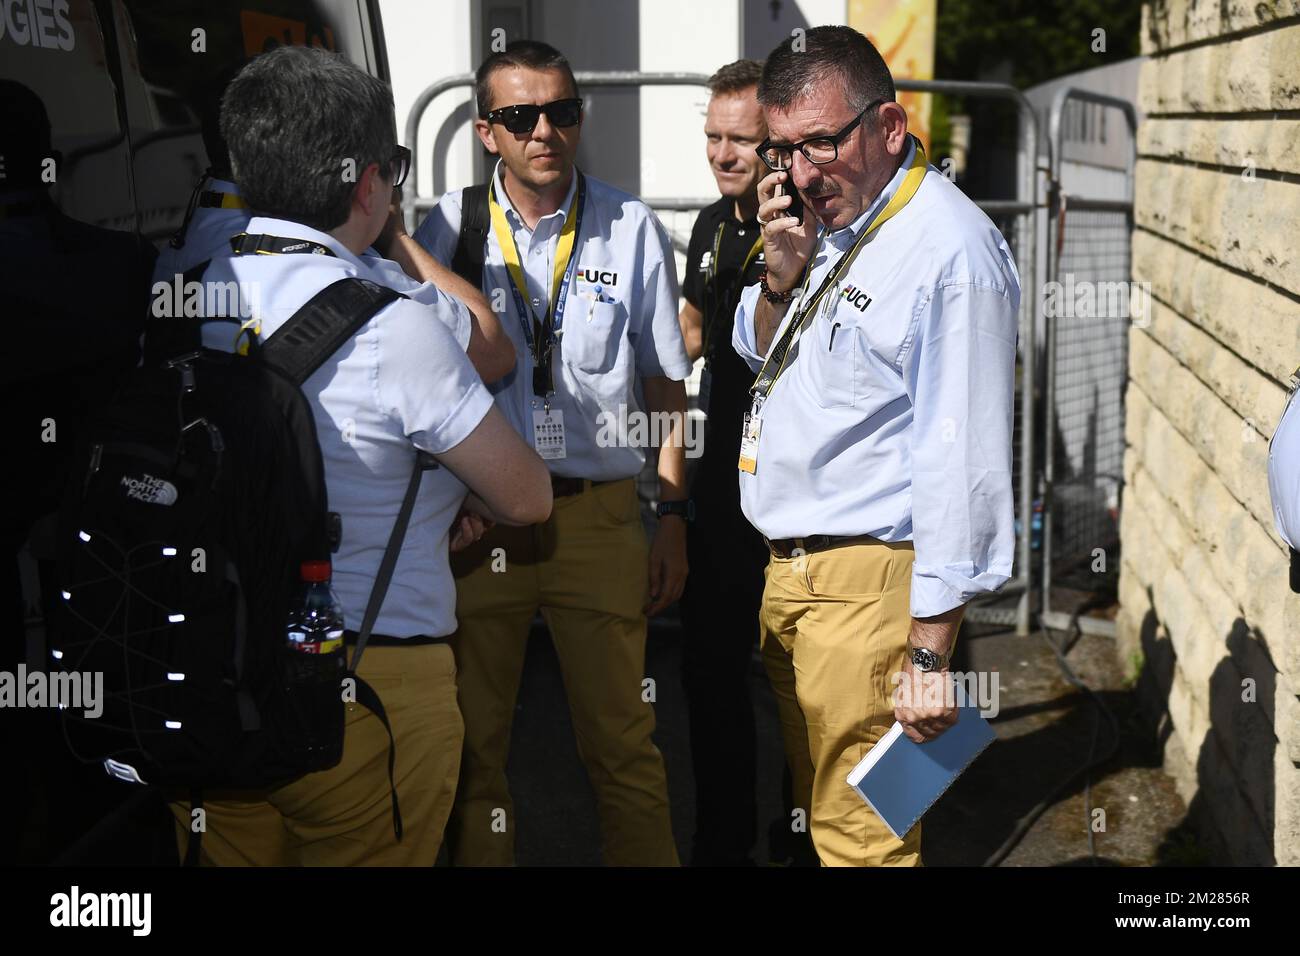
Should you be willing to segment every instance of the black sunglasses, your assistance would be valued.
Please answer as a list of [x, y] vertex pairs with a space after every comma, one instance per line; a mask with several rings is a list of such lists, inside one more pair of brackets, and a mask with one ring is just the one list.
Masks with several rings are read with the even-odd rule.
[[393, 156], [389, 161], [389, 170], [392, 187], [398, 187], [403, 183], [409, 172], [412, 155], [409, 148], [398, 145]]
[[878, 99], [867, 106], [851, 121], [834, 135], [815, 137], [788, 145], [774, 144], [767, 139], [755, 149], [759, 157], [772, 171], [790, 169], [795, 149], [799, 150], [811, 163], [820, 165], [832, 162], [838, 158], [838, 146], [860, 123], [867, 112], [887, 101]]
[[542, 112], [546, 113], [549, 123], [558, 128], [572, 127], [580, 122], [583, 102], [582, 98], [568, 98], [541, 105], [531, 104], [521, 104], [504, 107], [488, 112], [484, 118], [490, 123], [501, 123], [510, 133], [532, 133]]

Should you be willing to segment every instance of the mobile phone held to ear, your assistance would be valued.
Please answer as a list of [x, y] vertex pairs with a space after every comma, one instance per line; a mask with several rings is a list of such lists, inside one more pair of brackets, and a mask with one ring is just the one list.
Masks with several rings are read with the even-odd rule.
[[798, 219], [802, 222], [804, 210], [804, 206], [798, 189], [794, 187], [792, 182], [788, 181], [785, 183], [778, 183], [775, 188], [780, 191], [776, 195], [786, 195], [789, 189], [788, 195], [792, 196], [792, 201], [789, 207], [781, 213], [784, 216], [791, 216]]

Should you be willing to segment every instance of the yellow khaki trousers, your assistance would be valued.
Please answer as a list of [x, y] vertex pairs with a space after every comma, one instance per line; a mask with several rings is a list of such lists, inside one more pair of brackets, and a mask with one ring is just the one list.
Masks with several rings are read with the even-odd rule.
[[[389, 737], [378, 717], [360, 704], [346, 703], [344, 748], [341, 762], [331, 769], [310, 774], [267, 794], [205, 794], [206, 830], [201, 838], [202, 864], [228, 866], [433, 866], [454, 797], [464, 729], [456, 702], [456, 670], [451, 648], [446, 644], [407, 647], [366, 647], [359, 673], [376, 691], [388, 716], [396, 744], [394, 773], [404, 830], [402, 842], [395, 840], [388, 766]], [[192, 815], [189, 801], [172, 802], [182, 860], [188, 844]]]
[[[458, 666], [460, 707], [465, 719], [465, 743], [459, 788], [447, 833], [453, 865], [513, 865], [516, 819], [506, 775], [511, 728], [531, 624], [539, 607], [549, 628], [561, 669], [579, 751], [595, 793], [600, 817], [603, 858], [607, 865], [677, 865], [663, 760], [651, 737], [655, 722], [652, 706], [643, 695], [647, 622], [642, 610], [648, 593], [648, 550], [632, 479], [592, 486], [581, 494], [557, 498], [549, 521], [525, 528], [494, 527], [474, 546], [451, 557], [457, 584], [458, 629], [452, 639]], [[529, 800], [555, 800], [556, 794], [532, 793]]]
[[910, 584], [913, 559], [912, 544], [870, 541], [791, 558], [772, 557], [766, 570], [760, 618], [762, 656], [776, 697], [796, 806], [805, 810], [814, 846], [824, 866], [920, 866], [921, 831], [919, 822], [900, 842], [846, 781], [847, 775], [894, 723], [892, 676], [904, 667], [910, 623]]

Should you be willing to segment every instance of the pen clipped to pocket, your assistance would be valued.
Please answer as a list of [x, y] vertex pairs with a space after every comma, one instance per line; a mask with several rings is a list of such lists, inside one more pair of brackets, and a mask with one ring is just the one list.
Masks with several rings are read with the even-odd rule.
[[581, 293], [582, 297], [588, 300], [588, 307], [586, 311], [586, 319], [589, 324], [592, 321], [598, 304], [612, 304], [613, 300], [605, 294], [603, 286], [599, 285], [595, 285], [589, 291]]

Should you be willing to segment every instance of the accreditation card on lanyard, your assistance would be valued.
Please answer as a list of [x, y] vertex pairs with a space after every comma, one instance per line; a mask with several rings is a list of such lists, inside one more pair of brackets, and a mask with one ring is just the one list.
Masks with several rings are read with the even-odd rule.
[[490, 184], [489, 197], [491, 221], [508, 272], [517, 314], [527, 344], [534, 361], [533, 380], [533, 410], [534, 446], [540, 457], [546, 460], [559, 460], [567, 457], [563, 410], [551, 407], [550, 399], [554, 392], [553, 363], [555, 347], [561, 331], [568, 292], [573, 280], [578, 258], [575, 252], [585, 205], [586, 186], [583, 174], [575, 169], [577, 187], [557, 244], [551, 285], [552, 297], [544, 317], [540, 321], [527, 304], [527, 284], [514, 234], [496, 197], [495, 176]]
[[809, 297], [808, 290], [815, 253], [806, 265], [798, 294], [792, 306], [794, 313], [784, 332], [773, 345], [751, 389], [752, 404], [744, 419], [738, 469], [753, 476], [757, 470], [759, 438], [762, 426], [762, 409], [775, 383], [785, 369], [792, 364], [799, 351], [799, 337], [815, 315], [818, 307], [828, 292], [844, 276], [872, 233], [903, 208], [916, 192], [926, 173], [927, 163], [925, 152], [919, 140], [909, 134], [915, 146], [914, 158], [897, 192], [864, 227], [851, 248], [831, 267], [815, 292]]

